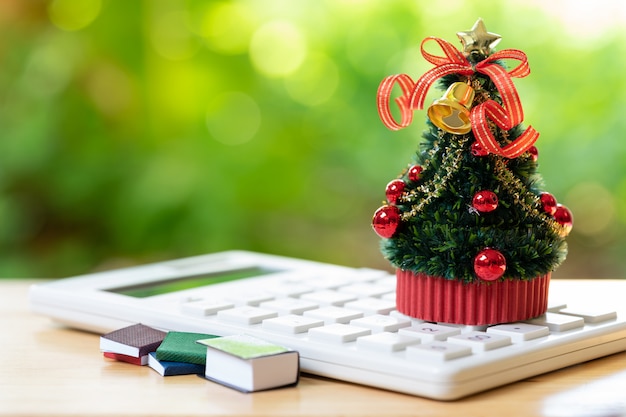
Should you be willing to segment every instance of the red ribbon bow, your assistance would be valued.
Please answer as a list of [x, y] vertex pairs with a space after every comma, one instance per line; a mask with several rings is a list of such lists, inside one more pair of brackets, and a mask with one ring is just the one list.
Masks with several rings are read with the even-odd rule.
[[[509, 158], [516, 158], [528, 150], [537, 140], [539, 133], [530, 126], [516, 139], [504, 147], [499, 145], [489, 127], [487, 119], [491, 119], [500, 128], [506, 130], [512, 129], [523, 121], [523, 108], [511, 77], [523, 78], [528, 75], [530, 71], [525, 53], [519, 50], [509, 49], [496, 52], [477, 64], [473, 67], [463, 54], [447, 41], [430, 36], [422, 41], [421, 52], [424, 58], [435, 66], [415, 82], [406, 73], [386, 77], [379, 86], [377, 97], [378, 111], [382, 121], [389, 129], [398, 130], [411, 124], [414, 110], [422, 109], [427, 91], [436, 80], [448, 74], [472, 75], [477, 72], [490, 76], [502, 99], [503, 106], [491, 99], [471, 108], [470, 119], [474, 136], [483, 149], [491, 153]], [[391, 91], [397, 82], [403, 94], [395, 100], [400, 110], [401, 119], [399, 123], [393, 118], [389, 106]], [[437, 41], [445, 56], [438, 56], [424, 51], [424, 44], [431, 40]], [[516, 67], [509, 71], [494, 62], [502, 59], [513, 59], [521, 62]]]

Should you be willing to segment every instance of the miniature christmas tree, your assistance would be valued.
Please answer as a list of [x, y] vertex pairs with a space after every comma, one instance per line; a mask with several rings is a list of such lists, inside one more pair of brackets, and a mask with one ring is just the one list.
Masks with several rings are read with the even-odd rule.
[[[386, 186], [386, 204], [377, 210], [373, 219], [373, 228], [383, 239], [381, 245], [383, 254], [397, 270], [397, 306], [402, 313], [430, 321], [470, 324], [487, 324], [527, 319], [545, 313], [550, 274], [565, 258], [567, 251], [565, 237], [572, 228], [572, 214], [550, 194], [542, 191], [542, 180], [537, 171], [538, 152], [534, 144], [539, 135], [532, 127], [522, 128], [523, 110], [511, 77], [524, 77], [530, 73], [526, 56], [522, 51], [509, 49], [494, 53], [493, 49], [501, 37], [487, 31], [480, 18], [470, 31], [458, 33], [463, 51], [444, 40], [430, 37], [421, 42], [422, 56], [436, 66], [415, 82], [406, 74], [389, 76], [381, 83], [378, 93], [378, 109], [383, 123], [393, 131], [411, 124], [414, 110], [421, 109], [429, 87], [438, 79], [446, 93], [430, 106], [424, 139], [414, 161]], [[400, 122], [395, 121], [388, 102], [396, 84], [403, 92], [396, 101], [400, 110]], [[444, 56], [433, 55], [424, 49], [426, 43], [437, 43]], [[504, 60], [517, 63], [512, 70], [504, 66]]]

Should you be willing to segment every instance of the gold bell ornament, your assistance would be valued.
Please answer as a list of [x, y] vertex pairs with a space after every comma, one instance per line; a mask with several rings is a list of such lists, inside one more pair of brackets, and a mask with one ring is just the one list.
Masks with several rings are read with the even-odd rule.
[[470, 110], [475, 94], [473, 88], [467, 84], [462, 82], [455, 82], [448, 88], [443, 97], [434, 101], [427, 111], [429, 118], [434, 125], [447, 132], [454, 134], [463, 134], [467, 133], [471, 130], [470, 115]]

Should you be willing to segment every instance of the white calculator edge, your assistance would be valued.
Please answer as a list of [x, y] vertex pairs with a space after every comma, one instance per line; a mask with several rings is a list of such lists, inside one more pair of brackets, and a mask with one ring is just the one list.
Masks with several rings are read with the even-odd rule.
[[[284, 295], [282, 289], [309, 286], [322, 289], [376, 281], [388, 283], [395, 278], [387, 272], [365, 268], [353, 268], [279, 256], [242, 251], [229, 251], [73, 277], [32, 285], [29, 295], [32, 310], [69, 326], [102, 334], [135, 323], [141, 323], [165, 330], [187, 331], [223, 335], [247, 333], [300, 351], [301, 371], [332, 378], [439, 400], [451, 400], [578, 363], [626, 350], [626, 310], [620, 302], [608, 305], [618, 314], [613, 318], [596, 323], [585, 324], [584, 329], [567, 331], [486, 353], [439, 363], [422, 363], [407, 360], [403, 352], [381, 353], [357, 348], [355, 340], [338, 345], [311, 338], [306, 333], [286, 334], [270, 331], [259, 322], [246, 325], [218, 318], [216, 314], [197, 316], [186, 314], [182, 306], [197, 299], [229, 300], [256, 308], [263, 302], [262, 294]], [[552, 280], [550, 291], [552, 305], [571, 302], [584, 308], [607, 308], [598, 296], [587, 298], [585, 292], [572, 292], [556, 280]], [[299, 298], [295, 289], [288, 297]]]

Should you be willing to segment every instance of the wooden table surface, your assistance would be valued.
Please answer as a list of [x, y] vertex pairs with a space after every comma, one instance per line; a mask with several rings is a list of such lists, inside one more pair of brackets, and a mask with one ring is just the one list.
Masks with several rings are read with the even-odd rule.
[[[99, 350], [99, 336], [59, 326], [48, 319], [29, 312], [27, 296], [28, 288], [34, 281], [0, 279], [0, 416], [206, 416], [465, 416], [626, 416], [626, 352], [599, 359], [528, 379], [453, 402], [441, 402], [303, 374], [299, 386], [249, 394], [243, 394], [195, 376], [162, 377], [148, 367], [140, 367], [104, 359]], [[589, 294], [608, 294], [624, 303], [626, 292], [626, 280], [588, 281], [553, 280], [553, 285], [595, 289]]]

